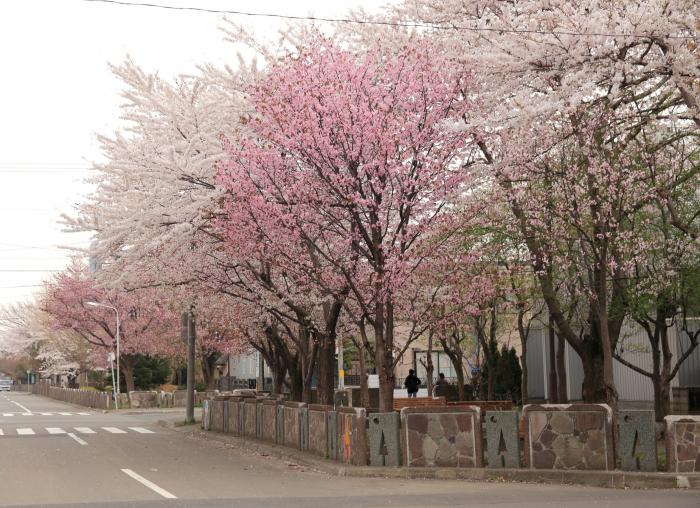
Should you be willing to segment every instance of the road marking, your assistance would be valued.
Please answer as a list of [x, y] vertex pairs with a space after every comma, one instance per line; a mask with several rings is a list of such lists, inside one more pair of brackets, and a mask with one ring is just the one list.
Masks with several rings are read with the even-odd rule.
[[148, 429], [141, 427], [129, 427], [129, 429], [142, 434], [153, 434], [154, 432]]
[[31, 416], [34, 414], [32, 413], [21, 413], [22, 416]]
[[142, 484], [160, 495], [165, 498], [170, 499], [177, 499], [177, 497], [171, 493], [129, 469], [121, 469], [121, 471]]
[[96, 432], [91, 429], [92, 428], [84, 427], [74, 427], [74, 429], [78, 432], [82, 434], [95, 434]]
[[87, 412], [80, 412], [76, 414], [79, 415], [88, 416], [91, 414]]
[[61, 412], [57, 413], [58, 415], [65, 416], [71, 416], [72, 414], [73, 413], [65, 412]]
[[31, 410], [20, 404], [14, 401], [9, 401], [21, 408], [23, 411], [31, 414], [32, 412]]
[[32, 428], [17, 428], [16, 430], [18, 435], [34, 435], [35, 433]]
[[127, 433], [127, 432], [121, 429], [114, 427], [102, 427], [102, 429], [114, 434], [123, 434]]
[[66, 434], [66, 431], [61, 428], [57, 428], [51, 427], [46, 429], [49, 434]]
[[40, 412], [39, 414], [43, 415], [44, 416], [53, 416], [53, 413], [49, 412]]
[[66, 434], [71, 438], [77, 442], [81, 445], [87, 445], [88, 443], [75, 435], [76, 434], [70, 433]]
[[0, 436], [4, 435], [4, 432], [1, 428], [0, 431]]
[[13, 417], [14, 415], [14, 413], [3, 413], [3, 417]]

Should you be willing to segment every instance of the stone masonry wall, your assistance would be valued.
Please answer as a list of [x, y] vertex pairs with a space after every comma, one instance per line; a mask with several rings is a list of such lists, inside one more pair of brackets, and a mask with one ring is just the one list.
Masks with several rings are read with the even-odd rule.
[[667, 467], [669, 472], [700, 472], [700, 416], [674, 416], [665, 417], [667, 429], [667, 440], [666, 445], [667, 459]]
[[411, 467], [481, 467], [483, 463], [481, 420], [481, 410], [477, 407], [450, 408], [446, 407], [427, 407], [423, 408], [402, 408], [401, 413], [401, 437], [403, 456], [403, 465]]
[[578, 404], [564, 405], [528, 405], [523, 408], [523, 416], [525, 428], [525, 457], [528, 467], [536, 469], [561, 469], [600, 470], [613, 469], [615, 465], [612, 434], [612, 412], [609, 406], [602, 404]]

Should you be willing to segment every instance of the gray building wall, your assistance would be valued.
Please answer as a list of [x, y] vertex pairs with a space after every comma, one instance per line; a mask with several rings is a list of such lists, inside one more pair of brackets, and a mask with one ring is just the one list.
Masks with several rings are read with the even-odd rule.
[[[548, 387], [549, 361], [550, 357], [548, 331], [544, 326], [533, 326], [528, 341], [527, 363], [528, 367], [528, 391], [531, 398], [548, 399]], [[650, 345], [645, 331], [633, 321], [626, 321], [621, 332], [618, 348], [624, 359], [648, 371], [652, 370], [652, 358]], [[624, 402], [653, 402], [653, 384], [649, 378], [614, 360], [614, 376], [620, 399]], [[566, 343], [565, 350], [568, 398], [573, 401], [582, 399], [583, 368], [580, 356]], [[696, 349], [681, 367], [678, 374], [672, 382], [672, 386], [700, 386], [700, 347]], [[681, 352], [687, 350], [691, 342], [678, 324], [669, 329], [670, 348], [676, 360]], [[700, 320], [694, 319], [691, 323], [691, 330], [696, 330], [700, 325]], [[555, 353], [558, 341], [555, 341]]]

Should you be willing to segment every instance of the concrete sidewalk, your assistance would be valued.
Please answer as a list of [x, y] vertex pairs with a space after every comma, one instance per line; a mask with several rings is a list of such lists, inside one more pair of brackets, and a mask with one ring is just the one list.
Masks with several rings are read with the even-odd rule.
[[700, 489], [700, 473], [681, 474], [660, 472], [650, 473], [616, 471], [592, 471], [468, 468], [437, 468], [353, 466], [319, 458], [311, 454], [286, 447], [209, 431], [202, 431], [199, 425], [177, 426], [163, 419], [160, 424], [177, 431], [188, 437], [205, 441], [220, 443], [249, 453], [272, 457], [331, 475], [349, 477], [420, 479], [450, 480], [459, 479], [474, 481], [539, 483], [557, 485], [574, 485], [622, 489]]

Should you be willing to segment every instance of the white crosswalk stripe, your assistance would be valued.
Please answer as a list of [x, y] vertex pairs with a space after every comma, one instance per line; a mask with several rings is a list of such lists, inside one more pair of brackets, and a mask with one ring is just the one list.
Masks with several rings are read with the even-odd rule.
[[154, 432], [148, 429], [141, 427], [129, 427], [129, 429], [134, 431], [138, 433], [145, 434], [153, 434]]
[[[56, 435], [70, 435], [71, 431], [61, 427], [46, 427], [40, 428], [35, 431], [34, 428], [27, 427], [17, 428], [6, 428], [0, 428], [0, 436], [4, 436], [13, 435], [17, 436]], [[71, 428], [78, 434], [89, 435], [99, 434], [102, 431], [111, 434], [127, 434], [131, 433], [144, 434], [154, 434], [157, 432], [144, 427], [128, 427], [128, 431], [118, 427], [101, 427], [98, 429], [93, 429], [89, 427], [75, 427]]]
[[113, 434], [123, 434], [127, 433], [127, 432], [123, 430], [116, 427], [102, 427], [102, 429], [107, 431]]

